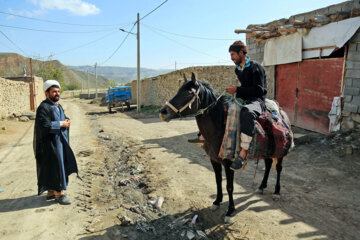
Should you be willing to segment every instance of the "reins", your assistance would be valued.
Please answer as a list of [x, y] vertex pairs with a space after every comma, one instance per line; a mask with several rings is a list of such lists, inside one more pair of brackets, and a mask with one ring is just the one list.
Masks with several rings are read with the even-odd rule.
[[225, 103], [227, 104], [232, 101], [234, 102], [241, 107], [243, 107], [245, 105], [243, 100], [238, 98], [237, 99], [235, 94], [229, 94], [224, 90], [217, 98], [215, 101], [205, 108], [201, 109], [199, 109], [195, 115], [196, 116], [204, 114], [207, 110], [214, 106], [215, 106], [222, 96], [228, 96], [229, 98]]
[[[234, 102], [241, 107], [245, 106], [245, 102], [241, 99], [237, 98], [235, 94], [229, 94], [224, 90], [216, 99], [216, 100], [206, 107], [202, 109], [199, 109], [194, 115], [195, 117], [203, 114], [208, 110], [216, 105], [220, 99], [224, 96], [228, 96], [229, 98], [230, 99], [225, 102], [226, 104], [232, 101]], [[164, 104], [166, 105], [170, 108], [177, 114], [181, 117], [181, 112], [183, 112], [188, 106], [191, 110], [191, 104], [196, 100], [197, 100], [198, 108], [200, 104], [199, 92], [200, 94], [200, 86], [197, 91], [193, 91], [194, 95], [192, 99], [182, 107], [183, 108], [178, 109], [169, 102], [168, 101]]]
[[200, 86], [197, 91], [195, 91], [193, 90], [194, 95], [192, 99], [186, 104], [185, 104], [182, 108], [178, 109], [171, 104], [171, 103], [167, 101], [165, 104], [166, 105], [170, 107], [174, 112], [180, 116], [182, 115], [179, 113], [183, 112], [188, 106], [191, 110], [191, 105], [197, 98], [198, 105], [199, 107], [200, 101], [199, 94], [200, 90]]

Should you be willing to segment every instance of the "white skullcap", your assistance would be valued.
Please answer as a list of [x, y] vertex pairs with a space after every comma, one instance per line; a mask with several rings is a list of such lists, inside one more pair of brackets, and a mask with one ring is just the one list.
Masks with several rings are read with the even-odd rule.
[[46, 80], [43, 85], [43, 89], [45, 93], [51, 86], [57, 86], [60, 90], [61, 88], [61, 87], [58, 81], [54, 80]]

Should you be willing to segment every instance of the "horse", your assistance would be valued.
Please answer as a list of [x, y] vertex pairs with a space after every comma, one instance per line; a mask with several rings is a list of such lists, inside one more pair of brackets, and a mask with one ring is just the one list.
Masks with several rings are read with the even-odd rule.
[[[231, 161], [227, 159], [220, 159], [218, 155], [222, 142], [225, 130], [225, 121], [226, 116], [224, 110], [228, 97], [219, 95], [211, 86], [208, 82], [196, 79], [193, 72], [190, 80], [188, 81], [184, 73], [184, 82], [175, 96], [159, 109], [159, 115], [162, 120], [168, 122], [172, 119], [196, 114], [195, 118], [200, 132], [205, 139], [203, 147], [210, 159], [215, 175], [217, 187], [217, 193], [216, 198], [211, 207], [212, 210], [217, 210], [223, 200], [222, 183], [222, 166], [224, 166], [227, 182], [226, 187], [229, 199], [229, 203], [225, 218], [225, 223], [232, 222], [232, 218], [235, 214], [235, 209], [233, 197], [233, 191], [234, 171], [230, 169]], [[264, 158], [266, 169], [263, 179], [258, 189], [261, 194], [267, 186], [268, 177], [273, 162], [273, 158]], [[282, 162], [283, 158], [278, 158], [276, 165], [277, 179], [273, 198], [280, 199], [280, 176], [282, 169]], [[285, 112], [282, 112], [286, 121], [290, 124], [289, 120]], [[199, 114], [199, 110], [204, 110]]]

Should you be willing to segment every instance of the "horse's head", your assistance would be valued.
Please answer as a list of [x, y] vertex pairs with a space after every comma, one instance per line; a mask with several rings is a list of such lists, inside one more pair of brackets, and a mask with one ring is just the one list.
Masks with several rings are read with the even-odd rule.
[[200, 100], [199, 98], [200, 86], [199, 82], [196, 79], [194, 73], [192, 73], [191, 80], [187, 80], [184, 73], [184, 84], [180, 88], [177, 93], [172, 99], [165, 103], [165, 104], [160, 110], [160, 118], [164, 121], [169, 121], [174, 118], [177, 118], [181, 116], [185, 116], [196, 113], [199, 108]]

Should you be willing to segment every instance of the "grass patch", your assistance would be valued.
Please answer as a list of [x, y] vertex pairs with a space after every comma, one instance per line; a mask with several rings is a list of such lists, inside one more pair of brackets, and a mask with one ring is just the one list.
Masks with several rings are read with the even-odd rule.
[[142, 113], [149, 114], [158, 114], [158, 112], [161, 107], [162, 106], [152, 105], [148, 105], [150, 106], [146, 106], [142, 107], [140, 112]]

